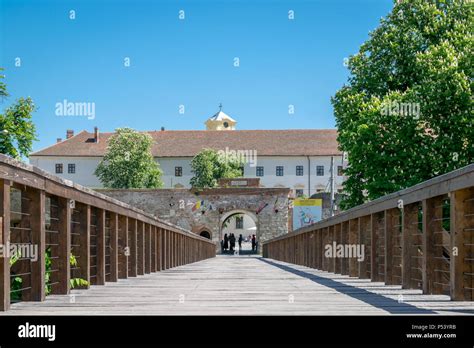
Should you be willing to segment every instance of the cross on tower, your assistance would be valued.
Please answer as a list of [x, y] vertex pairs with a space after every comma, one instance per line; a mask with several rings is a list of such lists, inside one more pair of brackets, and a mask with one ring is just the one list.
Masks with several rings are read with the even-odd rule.
[[219, 104], [219, 108], [220, 110], [219, 111], [223, 110], [222, 109], [222, 103]]

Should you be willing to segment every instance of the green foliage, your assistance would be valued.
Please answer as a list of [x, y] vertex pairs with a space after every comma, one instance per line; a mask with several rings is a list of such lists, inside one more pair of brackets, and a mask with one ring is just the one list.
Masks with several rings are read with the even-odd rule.
[[89, 282], [81, 278], [73, 278], [71, 279], [70, 280], [70, 285], [71, 289], [78, 287], [82, 287], [89, 286]]
[[[80, 278], [71, 278], [70, 281], [70, 285], [71, 289], [78, 287], [85, 286], [89, 286], [89, 282], [84, 279]], [[77, 267], [77, 259], [71, 252], [70, 256], [70, 260], [69, 260], [71, 267]]]
[[[347, 152], [350, 165], [344, 172], [349, 177], [345, 184], [346, 198], [342, 203], [342, 208], [349, 208], [472, 163], [474, 158], [474, 121], [472, 105], [473, 85], [473, 7], [463, 0], [410, 0], [395, 5], [392, 11], [370, 35], [370, 39], [361, 46], [360, 51], [349, 59], [350, 78], [347, 85], [340, 89], [332, 99], [339, 133], [340, 150]], [[411, 106], [411, 112], [402, 112], [402, 105]]]
[[[19, 98], [14, 104], [7, 108], [3, 114], [0, 114], [0, 153], [19, 159], [23, 156], [28, 156], [32, 149], [32, 144], [35, 139], [36, 141], [36, 131], [35, 126], [32, 121], [32, 114], [36, 109], [32, 99], [28, 97], [29, 98]], [[0, 96], [1, 98], [8, 96], [5, 83], [1, 81], [4, 77], [4, 75], [0, 75]]]
[[[0, 97], [4, 97], [8, 96], [8, 95], [5, 83], [1, 80], [5, 78], [5, 76], [4, 75], [0, 75]], [[4, 70], [3, 68], [0, 68], [0, 72]]]
[[51, 281], [52, 261], [51, 254], [51, 249], [49, 246], [46, 250], [45, 255], [45, 294], [48, 295], [50, 294], [52, 290]]
[[226, 219], [222, 225], [222, 227], [223, 229], [228, 227], [229, 225], [229, 223], [231, 223], [235, 224], [236, 219], [245, 216], [242, 214], [234, 214], [236, 215], [232, 215]]
[[19, 290], [22, 288], [23, 280], [21, 277], [13, 277], [11, 283], [11, 287], [10, 300], [13, 301], [20, 301], [22, 298], [22, 292]]
[[70, 257], [70, 265], [73, 267], [77, 267], [78, 263], [77, 264], [77, 259], [71, 252]]
[[[13, 277], [11, 280], [10, 291], [10, 297], [11, 301], [20, 301], [22, 297], [22, 293], [23, 292], [19, 291], [22, 287], [23, 282], [22, 278], [18, 276], [19, 277]], [[11, 268], [21, 257], [21, 253], [22, 252], [18, 251], [12, 256], [11, 257], [9, 262]]]
[[14, 265], [21, 257], [21, 253], [19, 250], [12, 256], [11, 257], [9, 261], [10, 267]]
[[153, 143], [153, 139], [149, 134], [141, 133], [129, 128], [119, 128], [114, 135], [110, 138], [105, 156], [96, 169], [95, 173], [105, 187], [112, 188], [158, 188], [163, 186], [161, 179], [162, 173], [157, 162], [154, 159], [151, 150]]
[[194, 157], [191, 163], [192, 172], [195, 175], [191, 178], [190, 183], [194, 188], [211, 188], [216, 186], [219, 178], [234, 178], [242, 176], [241, 162], [237, 158], [227, 157], [218, 153], [216, 150], [210, 149], [204, 149]]
[[[50, 247], [46, 249], [45, 256], [45, 294], [47, 295], [51, 294], [52, 289], [51, 282], [52, 260], [51, 249]], [[21, 277], [13, 277], [11, 284], [11, 292], [10, 297], [12, 301], [20, 301], [22, 298], [22, 292], [17, 290], [19, 290], [22, 288], [23, 280]], [[89, 282], [84, 279], [80, 278], [70, 278], [70, 284], [71, 288], [82, 286], [88, 286]], [[14, 265], [21, 257], [21, 253], [19, 251], [10, 258], [10, 267]], [[72, 267], [77, 267], [77, 260], [75, 256], [71, 252], [69, 262]]]

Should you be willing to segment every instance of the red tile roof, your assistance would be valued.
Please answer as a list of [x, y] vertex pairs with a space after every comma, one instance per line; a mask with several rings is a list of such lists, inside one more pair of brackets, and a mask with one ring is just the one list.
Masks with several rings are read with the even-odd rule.
[[[337, 130], [333, 129], [319, 130], [306, 130], [240, 130], [218, 131], [201, 130], [181, 131], [154, 131], [146, 132], [153, 137], [154, 141], [152, 152], [155, 157], [192, 157], [205, 148], [212, 148], [217, 150], [229, 148], [229, 150], [257, 150], [257, 155], [264, 156], [313, 156], [338, 155], [342, 153], [338, 150], [337, 135]], [[98, 144], [93, 141], [94, 133], [82, 131], [73, 137], [31, 154], [31, 156], [67, 156], [100, 157], [105, 154], [108, 140], [114, 133], [100, 133]]]

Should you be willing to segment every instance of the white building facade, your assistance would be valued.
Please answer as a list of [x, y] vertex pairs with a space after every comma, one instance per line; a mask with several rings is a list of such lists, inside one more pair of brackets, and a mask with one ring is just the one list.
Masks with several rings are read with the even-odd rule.
[[[259, 178], [261, 187], [288, 187], [292, 189], [295, 196], [303, 195], [308, 197], [316, 193], [329, 191], [331, 175], [333, 172], [335, 190], [341, 192], [344, 178], [342, 172], [345, 165], [342, 154], [337, 147], [337, 132], [333, 130], [235, 130], [236, 121], [221, 111], [206, 121], [207, 130], [197, 131], [164, 131], [149, 132], [155, 141], [152, 152], [163, 173], [162, 179], [165, 188], [190, 188], [190, 180], [193, 176], [191, 165], [192, 157], [205, 148], [213, 148], [217, 150], [251, 151], [252, 157], [243, 167], [244, 178]], [[114, 133], [99, 134], [96, 128], [93, 134], [83, 131], [75, 135], [69, 129], [66, 140], [58, 139], [57, 143], [45, 149], [33, 153], [30, 157], [30, 163], [56, 175], [88, 187], [99, 188], [103, 186], [94, 173], [107, 148], [107, 141]]]

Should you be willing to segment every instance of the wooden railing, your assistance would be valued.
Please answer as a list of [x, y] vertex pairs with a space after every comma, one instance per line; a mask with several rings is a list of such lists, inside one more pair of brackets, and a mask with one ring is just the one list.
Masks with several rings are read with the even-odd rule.
[[[393, 284], [397, 284], [407, 289], [412, 288], [421, 289], [426, 294], [447, 294], [454, 300], [473, 301], [474, 294], [474, 164], [465, 167], [343, 212], [338, 215], [266, 242], [263, 246], [263, 256], [269, 258], [331, 272]], [[329, 252], [334, 244], [347, 246], [346, 251], [355, 251], [357, 246], [364, 249], [364, 258], [358, 261], [357, 257], [333, 257]]]
[[[126, 278], [164, 270], [215, 256], [216, 245], [209, 240], [175, 226], [124, 203], [5, 156], [0, 154], [0, 245], [2, 249], [0, 256], [0, 310], [4, 311], [9, 309], [12, 298], [21, 301], [43, 301], [47, 293], [58, 294], [69, 294], [71, 287], [70, 279], [83, 279], [82, 288], [116, 281], [120, 278]], [[20, 254], [10, 255], [11, 246], [26, 246]]]

